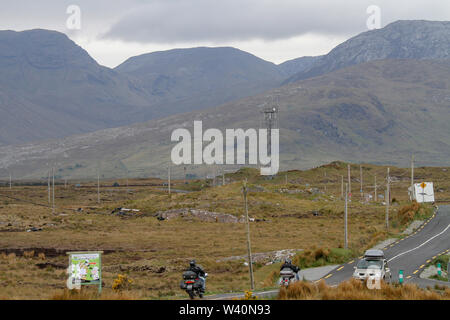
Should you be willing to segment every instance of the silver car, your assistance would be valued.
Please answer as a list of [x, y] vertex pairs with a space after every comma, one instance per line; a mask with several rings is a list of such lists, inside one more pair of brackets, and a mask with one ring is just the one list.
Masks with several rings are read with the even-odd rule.
[[360, 260], [354, 268], [353, 278], [363, 281], [370, 277], [378, 278], [388, 282], [391, 282], [392, 277], [390, 269], [385, 258], [382, 250], [367, 250], [365, 254], [363, 259]]

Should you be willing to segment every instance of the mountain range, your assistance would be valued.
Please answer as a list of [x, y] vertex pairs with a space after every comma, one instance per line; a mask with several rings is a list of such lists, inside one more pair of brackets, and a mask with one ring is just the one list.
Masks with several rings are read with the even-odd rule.
[[84, 50], [62, 33], [40, 29], [21, 32], [0, 31], [0, 145], [15, 144], [57, 138], [140, 122], [173, 114], [212, 107], [244, 97], [253, 95], [277, 86], [288, 77], [274, 64], [247, 53], [233, 48], [198, 48], [173, 50], [153, 53], [131, 58], [114, 69], [101, 66]]
[[[234, 48], [196, 48], [153, 53], [131, 58], [113, 70], [99, 66], [80, 47], [76, 58], [70, 59], [71, 48], [62, 56], [52, 55], [53, 62], [49, 64], [46, 50], [32, 59], [23, 59], [22, 64], [33, 69], [27, 73], [14, 72], [14, 65], [21, 59], [3, 59], [12, 55], [0, 49], [0, 65], [10, 66], [7, 75], [15, 74], [18, 80], [8, 86], [2, 82], [0, 89], [0, 112], [10, 112], [3, 103], [12, 86], [23, 104], [31, 100], [30, 110], [40, 114], [41, 98], [55, 98], [42, 93], [48, 90], [64, 94], [64, 88], [51, 89], [58, 84], [44, 78], [47, 83], [33, 84], [42, 69], [46, 75], [49, 71], [73, 67], [83, 58], [88, 66], [77, 73], [79, 78], [69, 77], [69, 83], [79, 82], [78, 93], [88, 84], [89, 76], [104, 79], [102, 94], [117, 94], [113, 105], [120, 109], [121, 101], [129, 102], [125, 110], [117, 110], [120, 120], [140, 123], [113, 128], [116, 108], [105, 119], [104, 130], [95, 131], [94, 125], [87, 129], [80, 124], [78, 130], [88, 132], [70, 136], [71, 132], [60, 139], [0, 147], [0, 176], [8, 176], [11, 171], [24, 178], [39, 178], [44, 176], [48, 163], [57, 163], [59, 177], [85, 178], [94, 175], [100, 164], [104, 177], [124, 176], [128, 172], [134, 176], [166, 174], [171, 149], [170, 134], [174, 128], [192, 128], [193, 120], [203, 120], [204, 127], [219, 128], [258, 128], [262, 123], [261, 108], [278, 96], [281, 158], [282, 168], [306, 168], [334, 160], [361, 161], [383, 164], [407, 165], [412, 152], [425, 165], [441, 165], [447, 163], [450, 151], [450, 22], [398, 21], [378, 30], [368, 31], [348, 40], [323, 56], [294, 59], [277, 66]], [[21, 94], [22, 78], [33, 83], [30, 94]], [[93, 81], [97, 86], [85, 99], [97, 99], [100, 86], [97, 81]], [[190, 170], [205, 174], [211, 169], [191, 166]], [[108, 80], [119, 86], [111, 92], [105, 90]], [[28, 134], [24, 131], [21, 142], [30, 141]], [[58, 108], [57, 102], [52, 102], [51, 111]], [[11, 143], [2, 136], [3, 144]], [[43, 54], [47, 58], [38, 60]]]

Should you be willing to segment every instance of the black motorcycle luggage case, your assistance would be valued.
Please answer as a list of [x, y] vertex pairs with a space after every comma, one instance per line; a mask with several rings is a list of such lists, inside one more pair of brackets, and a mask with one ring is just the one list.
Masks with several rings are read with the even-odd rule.
[[183, 274], [183, 279], [186, 280], [195, 280], [197, 278], [197, 274], [195, 272], [191, 271], [185, 271]]

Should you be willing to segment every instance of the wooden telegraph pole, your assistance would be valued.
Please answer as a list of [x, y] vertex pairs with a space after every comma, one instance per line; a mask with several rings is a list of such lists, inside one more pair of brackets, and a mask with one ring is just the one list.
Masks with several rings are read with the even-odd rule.
[[346, 184], [345, 204], [344, 219], [344, 234], [345, 238], [344, 243], [344, 248], [347, 249], [348, 249], [348, 193], [349, 195], [348, 188], [348, 184]]
[[350, 202], [351, 200], [351, 177], [350, 168], [350, 164], [348, 164], [348, 195]]
[[52, 184], [53, 188], [51, 189], [53, 189], [52, 194], [52, 212], [54, 215], [55, 211], [55, 182], [54, 167], [52, 167]]
[[254, 288], [254, 279], [253, 275], [252, 256], [251, 250], [250, 233], [249, 221], [248, 210], [248, 206], [247, 195], [248, 191], [247, 186], [247, 182], [245, 179], [243, 186], [244, 203], [245, 209], [245, 215], [247, 234], [247, 241], [248, 259], [250, 276], [251, 284], [251, 289], [253, 292]]
[[171, 195], [171, 167], [169, 162], [168, 171], [168, 194]]
[[51, 202], [51, 185], [50, 181], [51, 177], [50, 179], [51, 173], [49, 168], [48, 171], [48, 189], [47, 187], [48, 191], [48, 203], [50, 206]]
[[374, 182], [375, 182], [374, 188], [374, 192], [375, 202], [377, 202], [377, 178], [376, 174], [375, 173], [374, 180], [375, 178]]
[[389, 231], [389, 214], [390, 196], [390, 168], [388, 168], [387, 171], [387, 181], [386, 196], [385, 201], [386, 199], [386, 227], [388, 233]]
[[412, 155], [411, 162], [411, 195], [410, 193], [411, 202], [414, 198], [414, 155]]
[[97, 182], [97, 201], [99, 205], [100, 203], [100, 169], [98, 169]]
[[363, 178], [362, 169], [362, 165], [360, 165], [360, 189], [361, 201], [363, 198]]

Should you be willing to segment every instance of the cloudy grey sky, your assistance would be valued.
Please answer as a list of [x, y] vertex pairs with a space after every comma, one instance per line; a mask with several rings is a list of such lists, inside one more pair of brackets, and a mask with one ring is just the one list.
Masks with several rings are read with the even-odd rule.
[[[69, 37], [84, 48], [101, 64], [113, 67], [130, 57], [144, 53], [175, 48], [202, 46], [232, 46], [247, 51], [267, 60], [277, 63], [302, 56], [326, 54], [335, 46], [352, 36], [368, 30], [366, 23], [370, 15], [367, 11], [368, 6], [375, 5], [379, 7], [382, 27], [396, 20], [414, 19], [433, 20], [450, 20], [450, 1], [446, 0], [284, 0], [120, 0], [42, 0], [38, 1], [20, 0], [10, 1], [0, 0], [0, 29], [18, 31], [36, 28], [51, 29], [66, 33]], [[77, 5], [81, 10], [81, 30], [69, 30], [65, 24], [70, 15], [66, 12], [69, 5]]]

